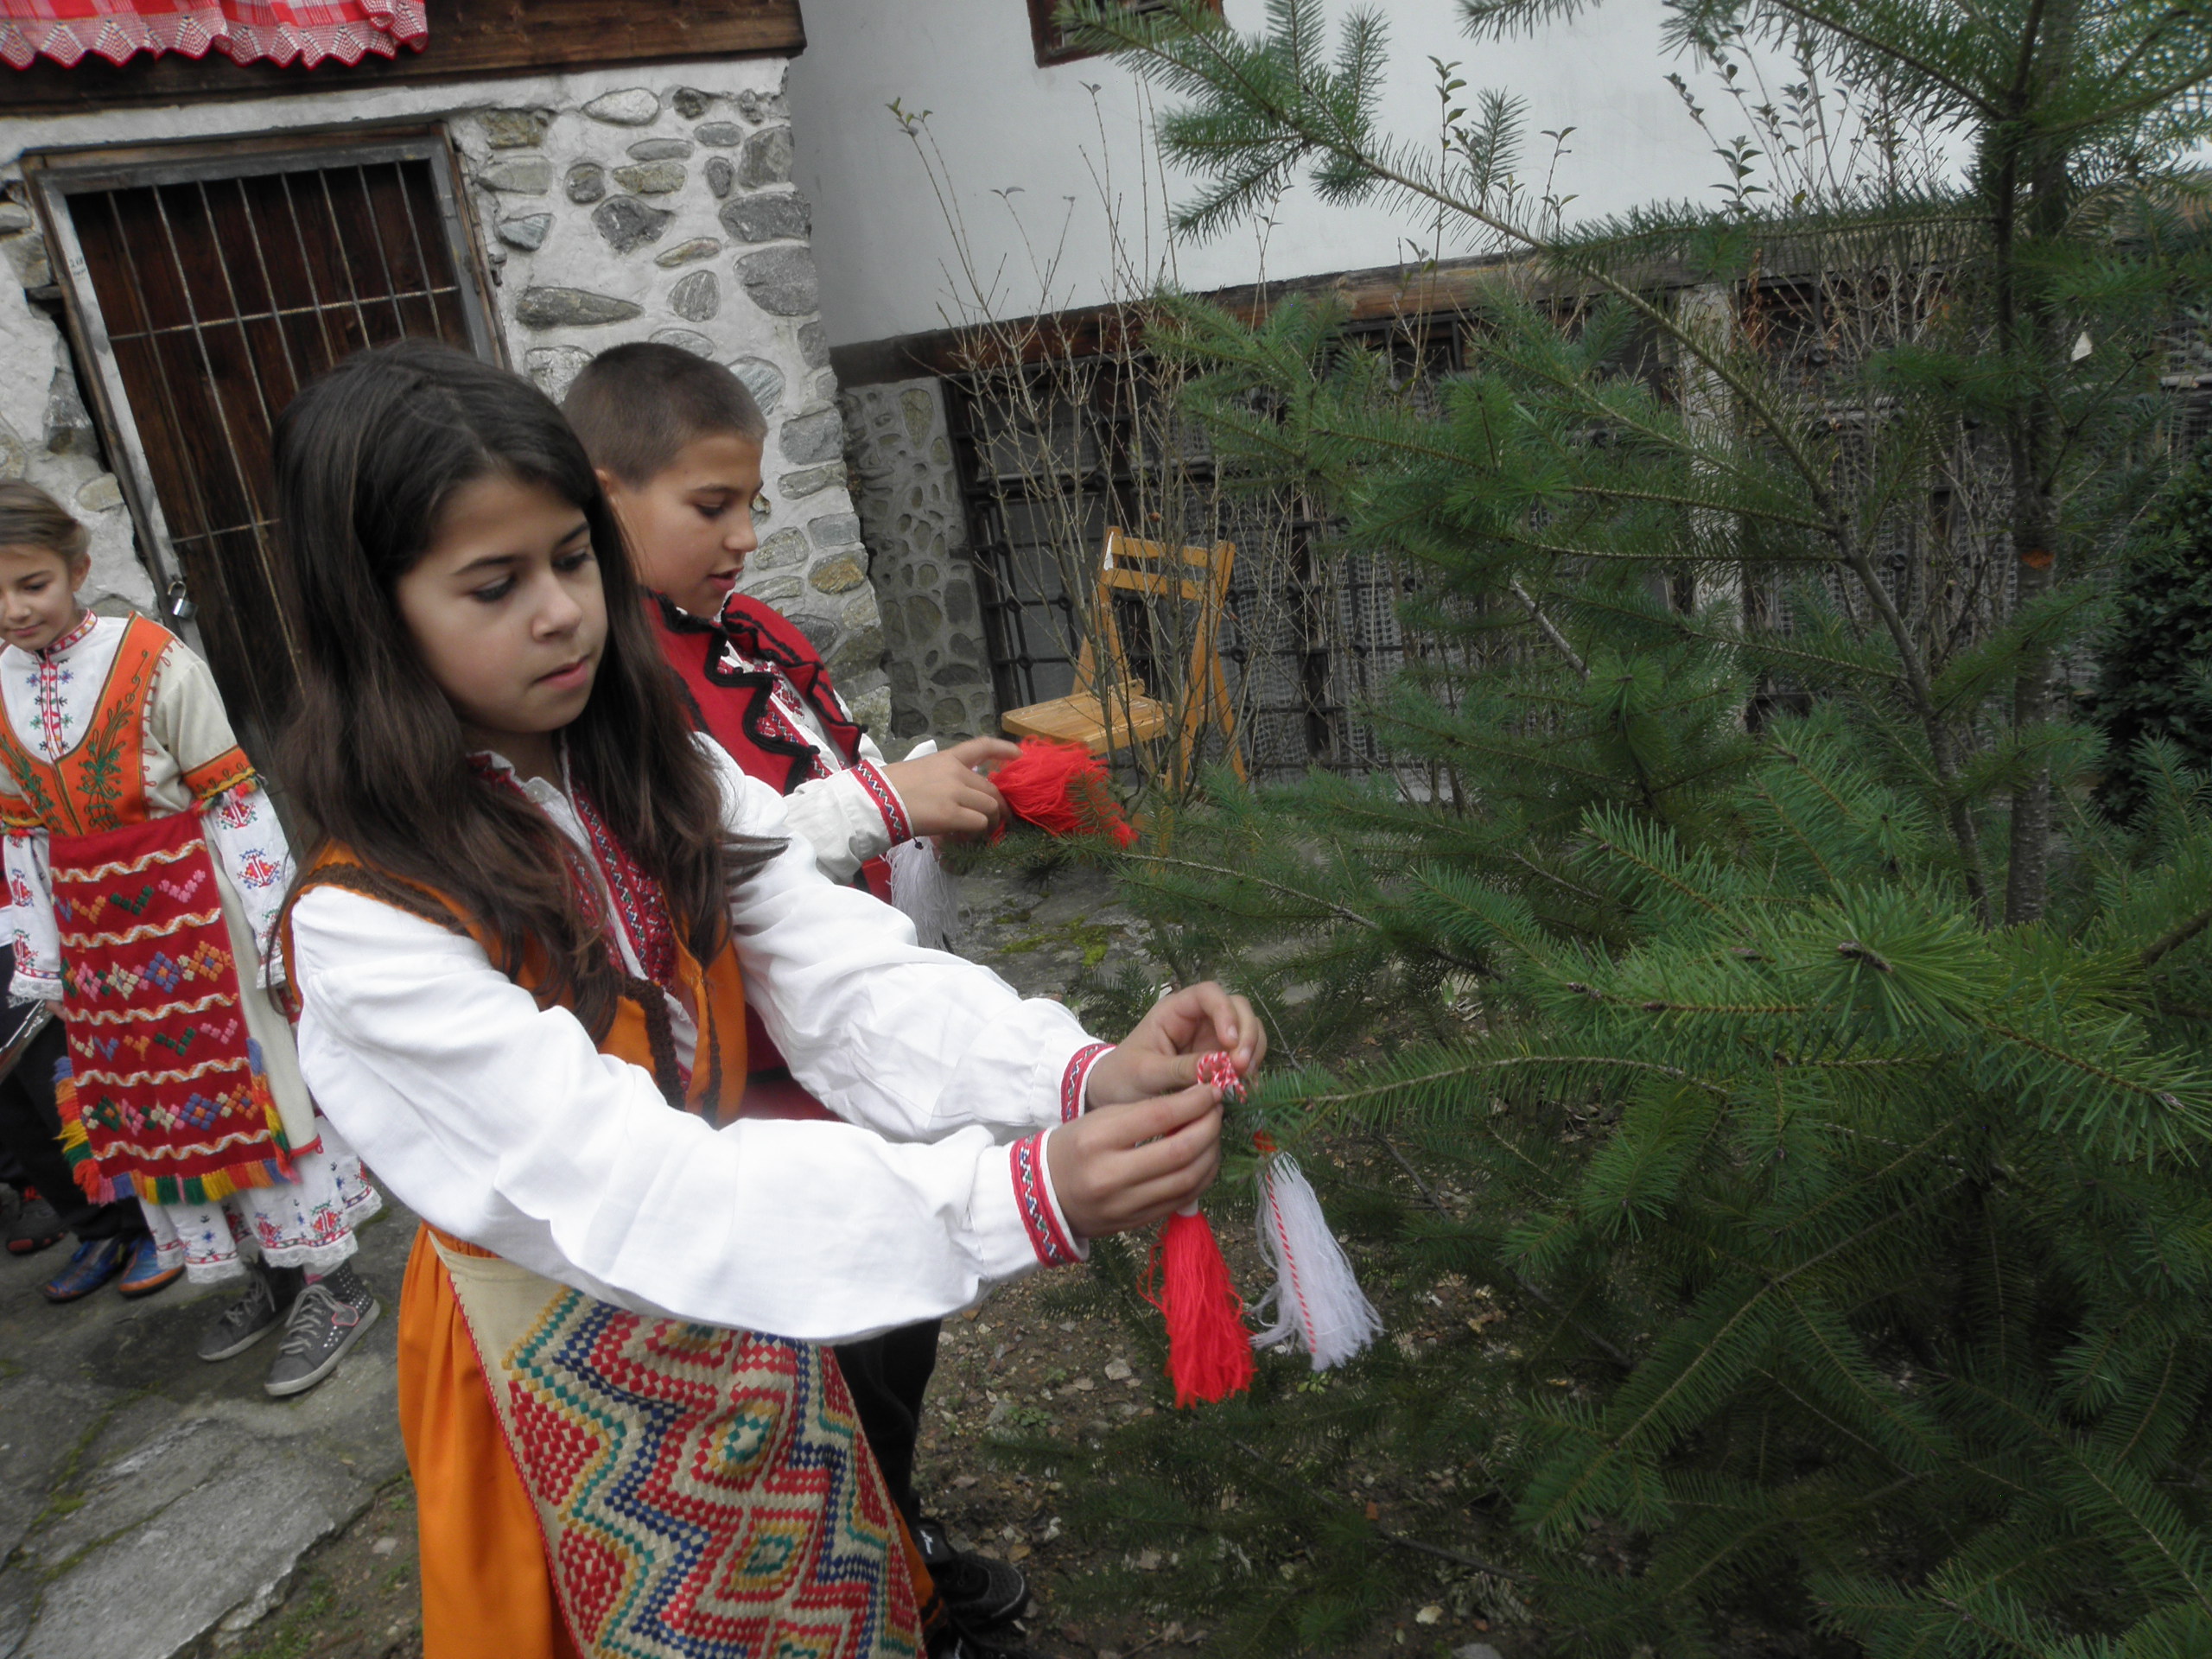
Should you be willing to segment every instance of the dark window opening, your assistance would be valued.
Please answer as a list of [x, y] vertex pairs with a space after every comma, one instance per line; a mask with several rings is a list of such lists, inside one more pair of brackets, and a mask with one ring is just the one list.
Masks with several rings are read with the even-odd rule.
[[27, 165], [54, 236], [70, 327], [103, 438], [130, 505], [140, 543], [173, 626], [199, 636], [241, 737], [261, 761], [293, 705], [296, 653], [276, 561], [270, 443], [275, 418], [303, 383], [357, 350], [409, 335], [442, 339], [487, 357], [499, 354], [448, 153], [441, 137], [413, 135], [315, 146], [145, 149], [114, 156], [70, 156]]
[[[1096, 55], [1070, 42], [1065, 33], [1053, 20], [1063, 0], [1027, 0], [1036, 62], [1044, 67]], [[1170, 9], [1162, 0], [1120, 0], [1123, 10], [1136, 14], [1166, 14]], [[1221, 0], [1205, 0], [1208, 9], [1218, 16], [1222, 10]]]

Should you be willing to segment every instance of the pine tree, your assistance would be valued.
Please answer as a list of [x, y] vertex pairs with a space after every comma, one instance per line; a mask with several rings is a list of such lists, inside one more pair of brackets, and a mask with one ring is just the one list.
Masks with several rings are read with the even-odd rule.
[[2112, 617], [2098, 642], [2099, 672], [2094, 701], [2096, 718], [2107, 734], [2109, 758], [2098, 798], [2109, 810], [2126, 817], [2140, 806], [2144, 790], [2133, 753], [2149, 736], [2166, 739], [2195, 767], [2212, 763], [2212, 459], [2201, 449], [2166, 490], [2126, 550], [2114, 589]]
[[[1262, 33], [1095, 5], [1063, 14], [1177, 99], [1162, 143], [1200, 185], [1184, 226], [1220, 230], [1301, 175], [1332, 200], [1382, 194], [1504, 255], [1468, 315], [1469, 369], [1416, 399], [1318, 302], [1283, 304], [1250, 325], [1184, 300], [1155, 343], [1198, 365], [1192, 405], [1234, 465], [1337, 514], [1338, 548], [1392, 554], [1419, 575], [1406, 620], [1422, 647], [1376, 709], [1394, 769], [1249, 794], [1217, 778], [1210, 807], [1179, 810], [1128, 876], [1179, 970], [1222, 972], [1256, 995], [1286, 1057], [1240, 1127], [1338, 1161], [1327, 1194], [1401, 1334], [1331, 1376], [1273, 1361], [1247, 1402], [1137, 1421], [1091, 1447], [1074, 1524], [1163, 1553], [1171, 1580], [1109, 1577], [1103, 1592], [1211, 1608], [1220, 1652], [1327, 1651], [1441, 1573], [1459, 1605], [1525, 1611], [1559, 1647], [1593, 1652], [2178, 1656], [2212, 1650], [2212, 783], [2166, 743], [2137, 752], [2142, 810], [2125, 825], [2084, 807], [2100, 741], [2056, 692], [2100, 615], [2105, 567], [2167, 469], [2172, 410], [2157, 385], [2172, 331], [2206, 285], [2188, 154], [2211, 127], [2212, 30], [2202, 8], [2050, 0], [1678, 0], [1669, 35], [1737, 87], [1778, 56], [1800, 77], [1777, 100], [1746, 95], [1719, 207], [1666, 206], [1580, 227], [1526, 188], [1512, 101], [1462, 92], [1440, 60], [1444, 141], [1394, 138], [1381, 118], [1382, 25], [1357, 14], [1332, 35], [1315, 0], [1270, 0]], [[1578, 0], [1462, 0], [1478, 40], [1573, 16]], [[1851, 88], [1861, 166], [1818, 138], [1821, 86]], [[1910, 135], [1947, 131], [1967, 145], [1963, 175], [1911, 164]], [[1128, 1291], [1135, 1264], [1102, 1247], [1099, 1294]], [[1432, 1306], [1456, 1327], [1414, 1338]]]

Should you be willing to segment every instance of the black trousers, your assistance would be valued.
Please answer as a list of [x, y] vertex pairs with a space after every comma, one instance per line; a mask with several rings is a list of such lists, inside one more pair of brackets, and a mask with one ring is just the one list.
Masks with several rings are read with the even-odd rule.
[[919, 1506], [912, 1484], [925, 1395], [936, 1363], [942, 1321], [930, 1320], [859, 1342], [836, 1346], [835, 1351], [869, 1445], [883, 1471], [891, 1496], [912, 1528], [919, 1524]]
[[13, 1070], [0, 1083], [0, 1150], [60, 1215], [62, 1226], [83, 1242], [110, 1238], [133, 1240], [148, 1231], [141, 1205], [133, 1198], [100, 1205], [88, 1201], [76, 1183], [60, 1145], [60, 1125], [55, 1096], [55, 1070], [66, 1052], [64, 1029], [60, 1020], [53, 1020], [35, 1037]]

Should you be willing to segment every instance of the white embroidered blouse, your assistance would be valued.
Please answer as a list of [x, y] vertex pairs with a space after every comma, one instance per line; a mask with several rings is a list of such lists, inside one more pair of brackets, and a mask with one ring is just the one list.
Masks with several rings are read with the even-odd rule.
[[[18, 740], [42, 759], [57, 760], [84, 740], [128, 626], [125, 621], [88, 612], [79, 625], [39, 652], [0, 648], [0, 702]], [[236, 745], [219, 692], [206, 664], [179, 640], [162, 655], [146, 709], [143, 745], [144, 791], [156, 814], [172, 814], [194, 808], [182, 773]], [[270, 944], [294, 868], [285, 834], [265, 791], [257, 787], [227, 790], [199, 806], [212, 856], [238, 900], [262, 957], [262, 984], [276, 971]], [[11, 830], [4, 837], [6, 909], [0, 924], [16, 948], [12, 1001], [59, 1001], [62, 995], [59, 938], [53, 911], [48, 833], [41, 830]], [[0, 773], [0, 792], [18, 793]]]
[[[864, 893], [823, 880], [804, 839], [790, 837], [784, 852], [733, 894], [731, 912], [747, 994], [797, 1078], [844, 1122], [744, 1119], [721, 1128], [668, 1107], [647, 1072], [603, 1054], [567, 1009], [542, 1009], [468, 938], [354, 892], [313, 887], [292, 912], [301, 1065], [321, 1109], [399, 1198], [435, 1225], [561, 1282], [636, 1311], [818, 1341], [842, 1341], [947, 1313], [972, 1302], [992, 1283], [1081, 1255], [1050, 1187], [1045, 1135], [1080, 1111], [1090, 1068], [1104, 1051], [1061, 1006], [1019, 995], [988, 969], [918, 946], [906, 918]], [[702, 737], [722, 782], [726, 827], [741, 835], [787, 836], [783, 800]], [[573, 840], [576, 823], [536, 787], [526, 791]]]

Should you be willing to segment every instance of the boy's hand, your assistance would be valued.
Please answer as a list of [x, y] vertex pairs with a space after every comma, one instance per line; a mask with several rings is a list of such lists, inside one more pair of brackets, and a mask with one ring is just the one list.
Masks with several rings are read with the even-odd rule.
[[1004, 817], [1004, 804], [997, 791], [976, 768], [995, 768], [1020, 753], [1018, 745], [998, 739], [978, 736], [918, 760], [887, 764], [880, 769], [899, 794], [915, 836], [982, 833], [993, 828]]
[[1093, 1108], [1168, 1094], [1193, 1084], [1198, 1059], [1209, 1052], [1227, 1051], [1239, 1076], [1249, 1077], [1256, 1071], [1267, 1051], [1267, 1037], [1247, 998], [1229, 993], [1216, 982], [1208, 982], [1179, 989], [1161, 999], [1122, 1043], [1092, 1066], [1086, 1085], [1086, 1102]]
[[1088, 1238], [1144, 1226], [1189, 1205], [1211, 1184], [1218, 1167], [1222, 1115], [1218, 1091], [1210, 1085], [1197, 1084], [1170, 1094], [1095, 1110], [1053, 1130], [1046, 1140], [1046, 1157], [1060, 1209], [1077, 1236]]

